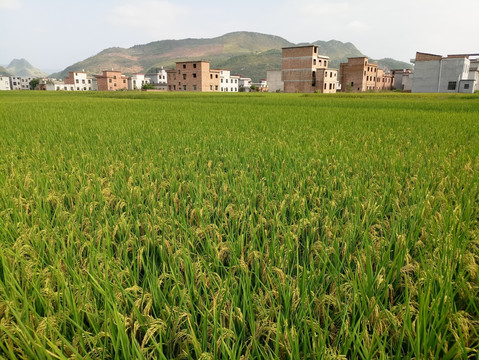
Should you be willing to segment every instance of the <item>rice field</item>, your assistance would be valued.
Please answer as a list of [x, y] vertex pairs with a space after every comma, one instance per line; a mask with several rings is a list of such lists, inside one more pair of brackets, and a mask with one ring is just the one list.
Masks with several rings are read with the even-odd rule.
[[478, 358], [479, 339], [479, 95], [351, 94], [328, 95], [274, 94], [68, 93], [0, 92], [0, 359], [455, 359]]

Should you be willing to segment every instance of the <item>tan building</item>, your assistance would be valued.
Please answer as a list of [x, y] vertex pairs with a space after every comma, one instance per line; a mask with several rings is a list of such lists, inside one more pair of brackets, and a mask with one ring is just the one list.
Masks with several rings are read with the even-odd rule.
[[282, 80], [284, 84], [284, 93], [312, 93], [318, 91], [324, 93], [335, 93], [337, 89], [337, 69], [328, 69], [329, 57], [318, 54], [318, 46], [314, 45], [308, 45], [306, 46], [288, 47], [282, 49]]
[[98, 91], [111, 91], [124, 90], [128, 90], [128, 78], [119, 71], [109, 70], [102, 71], [102, 75], [94, 75], [97, 80], [97, 85]]
[[185, 62], [176, 62], [176, 69], [167, 70], [167, 75], [168, 91], [188, 91], [211, 92], [220, 91], [220, 70], [210, 69], [210, 63], [206, 61], [185, 61]]
[[348, 63], [340, 63], [340, 81], [342, 92], [356, 92], [373, 91], [390, 90], [393, 88], [394, 78], [392, 74], [386, 74], [383, 69], [378, 69], [378, 65], [369, 62], [367, 57], [357, 57], [353, 58], [348, 58]]

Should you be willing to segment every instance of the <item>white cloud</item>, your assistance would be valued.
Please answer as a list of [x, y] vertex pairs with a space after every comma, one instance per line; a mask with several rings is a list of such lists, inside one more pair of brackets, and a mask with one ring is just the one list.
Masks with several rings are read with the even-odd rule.
[[15, 10], [21, 8], [21, 4], [19, 0], [0, 0], [0, 9]]

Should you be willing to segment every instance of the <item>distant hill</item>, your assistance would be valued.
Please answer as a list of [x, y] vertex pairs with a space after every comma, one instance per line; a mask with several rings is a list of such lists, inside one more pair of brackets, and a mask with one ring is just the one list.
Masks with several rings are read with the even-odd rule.
[[[209, 60], [213, 68], [221, 68], [230, 69], [232, 73], [250, 77], [255, 81], [266, 77], [266, 70], [281, 69], [281, 48], [297, 45], [277, 36], [252, 32], [233, 32], [218, 37], [205, 39], [161, 40], [142, 45], [136, 45], [127, 49], [118, 47], [106, 49], [95, 55], [72, 65], [60, 72], [52, 74], [49, 77], [58, 78], [63, 78], [67, 76], [69, 71], [84, 70], [92, 74], [98, 74], [107, 69], [119, 70], [127, 74], [139, 72], [148, 72], [159, 67], [174, 67], [176, 61], [193, 60]], [[330, 67], [339, 68], [339, 63], [349, 57], [362, 56], [361, 52], [351, 43], [345, 43], [335, 40], [329, 41], [317, 41], [313, 44], [320, 45], [320, 54], [330, 56]]]
[[31, 65], [27, 60], [23, 59], [13, 59], [6, 69], [10, 74], [17, 76], [22, 76], [39, 77], [39, 78], [47, 76], [47, 74]]
[[7, 69], [1, 66], [0, 67], [0, 75], [7, 76], [11, 76], [11, 75]]

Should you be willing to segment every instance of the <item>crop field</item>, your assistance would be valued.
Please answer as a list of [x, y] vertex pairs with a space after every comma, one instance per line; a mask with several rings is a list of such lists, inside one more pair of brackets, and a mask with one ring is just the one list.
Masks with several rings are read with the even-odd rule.
[[479, 357], [479, 95], [359, 94], [315, 95], [287, 94], [216, 94], [120, 92], [110, 93], [0, 92], [0, 359], [256, 359], [462, 359]]

